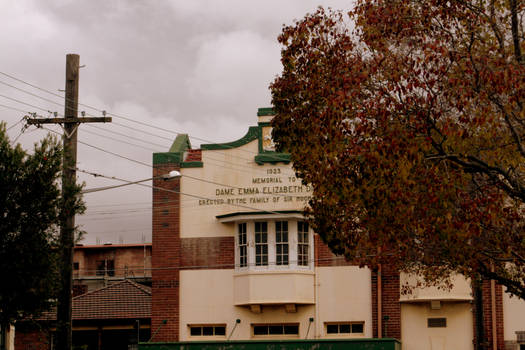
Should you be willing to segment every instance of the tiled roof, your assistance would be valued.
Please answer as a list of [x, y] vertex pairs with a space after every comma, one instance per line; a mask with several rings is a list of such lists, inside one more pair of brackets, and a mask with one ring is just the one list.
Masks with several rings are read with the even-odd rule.
[[128, 280], [122, 281], [108, 286], [73, 298], [73, 320], [88, 319], [110, 319], [133, 318], [151, 318], [151, 290], [150, 288]]
[[[124, 280], [105, 287], [74, 297], [72, 303], [72, 320], [116, 319], [124, 319], [151, 318], [151, 288], [128, 280]], [[51, 320], [56, 318], [56, 311], [54, 311], [44, 313], [41, 318]]]
[[81, 244], [73, 246], [75, 250], [98, 249], [115, 249], [130, 248], [134, 248], [151, 247], [153, 243], [145, 243], [141, 244], [110, 244], [88, 245], [83, 245]]

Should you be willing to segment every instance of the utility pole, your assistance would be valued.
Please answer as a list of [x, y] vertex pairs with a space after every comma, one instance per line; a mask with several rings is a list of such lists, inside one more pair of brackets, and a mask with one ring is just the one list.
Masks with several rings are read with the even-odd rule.
[[61, 264], [60, 268], [61, 276], [60, 290], [58, 294], [57, 317], [57, 334], [56, 350], [72, 350], [72, 272], [75, 224], [75, 214], [74, 205], [77, 199], [75, 190], [76, 180], [77, 136], [77, 130], [80, 123], [93, 122], [111, 122], [111, 117], [100, 117], [78, 118], [79, 64], [79, 54], [67, 54], [66, 59], [65, 103], [64, 118], [52, 118], [32, 119], [26, 120], [29, 125], [54, 124], [63, 124], [64, 133], [63, 138], [62, 187], [63, 206], [62, 207], [60, 236]]

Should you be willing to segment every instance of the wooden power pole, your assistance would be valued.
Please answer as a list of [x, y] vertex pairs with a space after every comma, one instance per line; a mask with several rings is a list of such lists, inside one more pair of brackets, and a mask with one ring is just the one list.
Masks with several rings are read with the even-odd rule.
[[64, 118], [52, 118], [32, 119], [26, 120], [29, 125], [54, 124], [62, 124], [64, 131], [63, 139], [62, 190], [63, 203], [60, 234], [61, 264], [60, 270], [61, 274], [60, 290], [58, 295], [56, 345], [56, 350], [72, 350], [72, 272], [75, 225], [75, 211], [72, 209], [77, 198], [74, 189], [76, 185], [77, 132], [80, 123], [93, 122], [111, 122], [111, 117], [98, 117], [78, 118], [79, 65], [79, 54], [67, 54], [66, 59], [65, 103]]

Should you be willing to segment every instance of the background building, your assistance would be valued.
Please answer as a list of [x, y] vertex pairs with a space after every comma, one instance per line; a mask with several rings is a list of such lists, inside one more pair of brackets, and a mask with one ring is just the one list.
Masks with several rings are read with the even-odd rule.
[[89, 291], [103, 287], [115, 282], [127, 279], [143, 284], [151, 285], [151, 243], [135, 244], [115, 244], [107, 243], [100, 245], [75, 245], [74, 250], [73, 266], [74, 294], [79, 295]]
[[[75, 349], [89, 350], [112, 349], [128, 350], [136, 347], [138, 341], [148, 341], [151, 336], [150, 326], [151, 318], [151, 243], [145, 244], [110, 244], [87, 246], [79, 245], [75, 246], [74, 255], [72, 316], [73, 324], [73, 345]], [[28, 320], [16, 323], [16, 328], [11, 331], [11, 349], [13, 344], [15, 350], [48, 350], [53, 348], [53, 334], [55, 330], [56, 310], [50, 310], [36, 320]]]

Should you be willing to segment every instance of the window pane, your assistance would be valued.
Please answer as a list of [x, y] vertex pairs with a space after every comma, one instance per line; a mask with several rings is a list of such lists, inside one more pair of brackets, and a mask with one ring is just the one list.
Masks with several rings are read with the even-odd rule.
[[334, 334], [338, 333], [338, 325], [334, 324], [331, 324], [327, 325], [327, 333], [330, 334]]
[[270, 325], [269, 328], [269, 334], [274, 335], [279, 335], [283, 334], [283, 326], [281, 325]]
[[254, 333], [254, 335], [267, 335], [268, 333], [268, 326], [255, 326], [253, 327]]
[[339, 332], [342, 333], [350, 333], [350, 324], [340, 324], [339, 328]]
[[200, 336], [202, 331], [202, 327], [197, 327], [193, 326], [195, 327], [190, 327], [190, 332], [191, 336]]
[[239, 267], [246, 267], [247, 265], [247, 240], [246, 227], [246, 223], [242, 223], [238, 225], [238, 234], [239, 256]]
[[297, 325], [285, 325], [284, 328], [284, 334], [291, 335], [289, 334], [293, 334], [298, 335], [299, 333], [299, 326]]
[[364, 325], [360, 323], [355, 323], [357, 324], [352, 324], [352, 333], [363, 333], [364, 331]]
[[309, 266], [309, 239], [308, 224], [305, 222], [298, 222], [298, 249], [297, 247], [298, 253], [298, 266]]
[[288, 221], [278, 221], [275, 223], [276, 233], [276, 265], [288, 265]]
[[221, 326], [216, 326], [215, 329], [215, 335], [225, 335], [226, 331], [225, 328], [227, 327]]
[[207, 326], [206, 327], [202, 327], [203, 331], [203, 335], [206, 336], [212, 336], [213, 334], [213, 327]]

